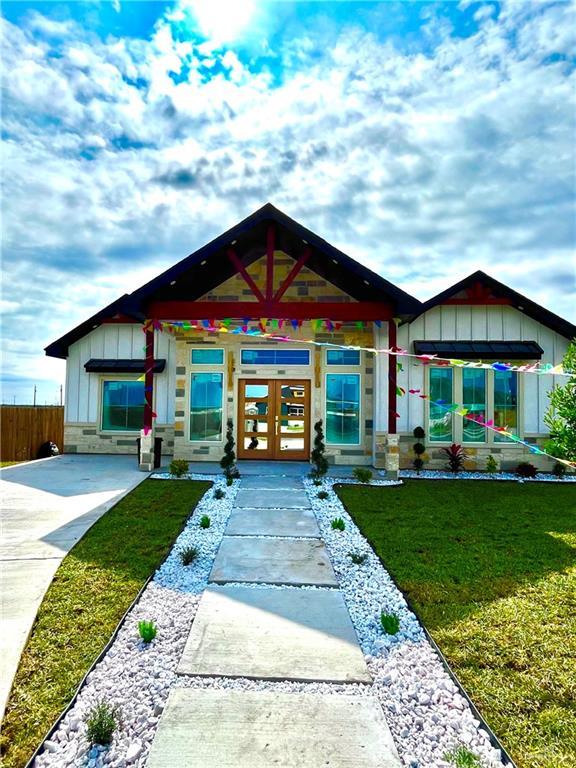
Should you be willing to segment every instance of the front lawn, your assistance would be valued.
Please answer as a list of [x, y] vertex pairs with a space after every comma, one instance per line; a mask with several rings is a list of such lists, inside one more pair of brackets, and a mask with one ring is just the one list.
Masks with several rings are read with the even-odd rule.
[[31, 635], [23, 653], [8, 703], [1, 736], [4, 768], [22, 767], [73, 694], [88, 669], [109, 640], [118, 623], [147, 579], [165, 559], [179, 533], [201, 497], [210, 486], [209, 482], [185, 481], [164, 481], [147, 479], [96, 522], [63, 560], [43, 600]]
[[576, 485], [422, 480], [391, 487], [339, 486], [340, 498], [430, 632], [470, 696], [520, 768], [573, 768], [576, 764]]

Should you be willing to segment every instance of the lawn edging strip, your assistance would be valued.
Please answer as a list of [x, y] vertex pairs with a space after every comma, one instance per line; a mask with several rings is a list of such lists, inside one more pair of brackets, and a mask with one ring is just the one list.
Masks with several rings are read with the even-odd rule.
[[[474, 716], [479, 722], [488, 735], [491, 743], [494, 748], [500, 751], [507, 762], [510, 768], [517, 768], [516, 764], [496, 735], [477, 708], [465, 689], [455, 672], [453, 671], [441, 650], [423, 623], [419, 622], [420, 626], [442, 665], [452, 680], [459, 690], [460, 694], [465, 698]], [[389, 577], [398, 591], [402, 593], [408, 609], [417, 617], [417, 613], [410, 599], [403, 593], [393, 576], [387, 571]], [[340, 502], [352, 520], [353, 519], [344, 501], [340, 498]], [[335, 482], [333, 487], [336, 492], [338, 487], [347, 483]], [[385, 565], [376, 553], [374, 553], [381, 563], [385, 569]]]
[[[303, 480], [316, 516], [370, 671], [374, 680], [373, 689], [381, 704], [402, 760], [409, 767], [444, 764], [447, 751], [464, 745], [482, 760], [482, 765], [491, 768], [512, 764], [506, 752], [491, 739], [491, 733], [457, 683], [426, 632], [366, 538], [362, 534], [334, 490], [334, 486], [351, 484], [339, 478], [325, 478], [321, 489], [329, 492], [326, 499], [317, 498], [320, 488], [307, 479]], [[380, 625], [380, 612], [398, 615], [401, 629], [394, 635], [385, 634]], [[362, 564], [354, 564], [350, 557], [351, 552], [366, 556]], [[331, 522], [341, 517], [345, 524], [344, 530], [333, 529]], [[402, 482], [380, 481], [373, 485], [399, 486]]]

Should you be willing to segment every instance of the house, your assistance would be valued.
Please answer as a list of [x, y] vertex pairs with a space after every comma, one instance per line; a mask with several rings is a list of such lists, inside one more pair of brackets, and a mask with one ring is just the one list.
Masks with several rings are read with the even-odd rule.
[[[480, 271], [423, 303], [337, 249], [269, 204], [131, 294], [126, 294], [47, 347], [46, 355], [66, 359], [65, 452], [123, 453], [136, 452], [136, 438], [142, 438], [142, 467], [150, 465], [152, 438], [163, 437], [163, 451], [182, 459], [214, 461], [222, 457], [227, 420], [232, 418], [239, 459], [308, 460], [315, 421], [323, 419], [329, 461], [338, 464], [372, 465], [393, 470], [411, 464], [414, 427], [423, 426], [429, 467], [444, 466], [440, 448], [453, 442], [463, 443], [469, 456], [469, 467], [485, 468], [486, 457], [491, 453], [505, 468], [527, 458], [546, 467], [547, 458], [530, 454], [527, 448], [469, 419], [450, 412], [433, 402], [458, 403], [483, 420], [492, 420], [528, 442], [541, 446], [547, 437], [544, 421], [549, 389], [564, 380], [559, 376], [451, 365], [440, 358], [523, 364], [560, 364], [570, 339], [576, 336], [575, 326]], [[369, 349], [402, 349], [421, 358], [372, 353]]]

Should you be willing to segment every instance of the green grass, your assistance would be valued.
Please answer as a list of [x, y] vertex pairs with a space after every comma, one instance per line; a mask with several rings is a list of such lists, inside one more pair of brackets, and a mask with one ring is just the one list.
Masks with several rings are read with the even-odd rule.
[[111, 636], [118, 623], [146, 580], [163, 561], [201, 496], [210, 487], [210, 483], [190, 481], [166, 482], [147, 479], [98, 520], [63, 560], [43, 600], [32, 632], [21, 659], [7, 708], [1, 738], [4, 768], [16, 768], [24, 765], [58, 715], [69, 701], [82, 678]]
[[407, 481], [404, 486], [376, 488], [344, 485], [337, 488], [341, 499], [438, 644], [470, 696], [520, 768], [573, 768], [576, 764], [576, 493], [575, 485], [522, 484], [497, 482]]
[[24, 462], [18, 461], [0, 461], [0, 468], [11, 466]]

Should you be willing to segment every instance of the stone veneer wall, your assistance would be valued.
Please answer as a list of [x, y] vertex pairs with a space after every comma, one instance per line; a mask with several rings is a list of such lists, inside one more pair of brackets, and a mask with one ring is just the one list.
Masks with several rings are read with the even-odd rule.
[[[482, 471], [486, 470], [486, 461], [489, 455], [493, 456], [502, 472], [514, 469], [520, 462], [527, 461], [533, 464], [540, 470], [548, 470], [552, 469], [554, 462], [548, 458], [532, 453], [522, 445], [501, 443], [482, 446], [463, 446], [468, 458], [465, 463], [465, 469]], [[440, 470], [446, 468], [447, 458], [441, 449], [443, 446], [431, 444], [424, 439], [427, 451], [422, 457], [425, 463], [424, 469]], [[412, 469], [415, 456], [412, 450], [412, 446], [417, 440], [411, 435], [403, 433], [400, 437], [400, 469]], [[525, 438], [539, 447], [543, 448], [547, 438], [542, 436], [535, 438]]]
[[[97, 424], [89, 423], [64, 424], [64, 453], [130, 454], [136, 455], [137, 449], [136, 441], [140, 433], [101, 433]], [[169, 424], [156, 424], [155, 429], [155, 436], [163, 438], [162, 455], [172, 455], [174, 451], [174, 426]]]

